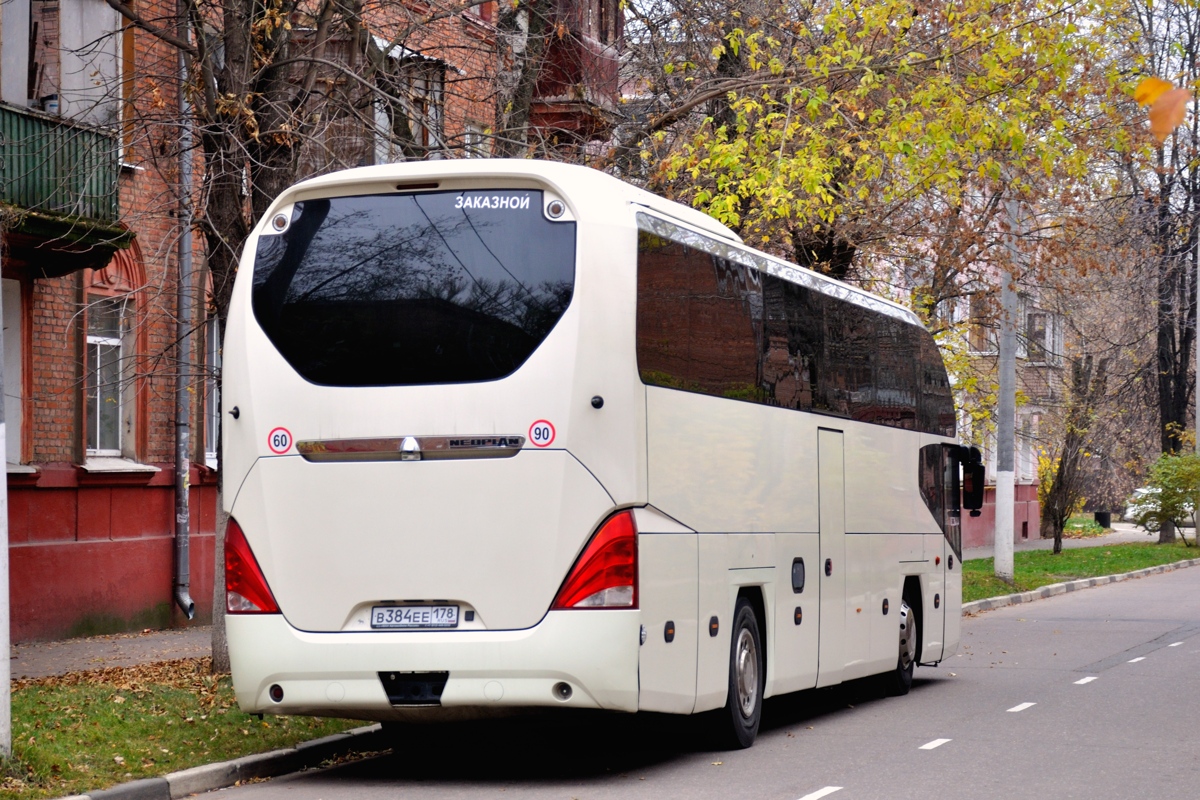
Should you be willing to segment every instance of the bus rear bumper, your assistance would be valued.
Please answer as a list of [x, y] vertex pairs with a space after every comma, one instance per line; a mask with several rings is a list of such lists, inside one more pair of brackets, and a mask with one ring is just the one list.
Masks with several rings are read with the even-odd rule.
[[[635, 610], [552, 611], [534, 628], [511, 631], [468, 631], [313, 633], [296, 630], [280, 615], [228, 615], [226, 621], [234, 688], [240, 708], [247, 713], [313, 715], [386, 721], [481, 716], [522, 707], [574, 707], [633, 712], [637, 710], [640, 613]], [[449, 673], [439, 706], [403, 706], [390, 703], [379, 673]], [[282, 688], [282, 700], [272, 700], [271, 686]], [[567, 695], [560, 683], [571, 688]]]

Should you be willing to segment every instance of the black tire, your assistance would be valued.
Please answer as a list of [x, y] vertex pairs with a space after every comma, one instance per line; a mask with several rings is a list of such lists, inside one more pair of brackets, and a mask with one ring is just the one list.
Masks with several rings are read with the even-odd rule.
[[727, 704], [719, 716], [722, 744], [729, 749], [746, 749], [754, 743], [761, 721], [763, 694], [765, 686], [765, 659], [756, 613], [751, 603], [744, 597], [738, 599], [734, 612], [730, 655]]
[[907, 596], [902, 602], [899, 617], [899, 652], [897, 666], [893, 671], [884, 674], [884, 687], [888, 695], [897, 696], [907, 695], [911, 688], [916, 662], [919, 656], [920, 629], [918, 615], [910, 605]]

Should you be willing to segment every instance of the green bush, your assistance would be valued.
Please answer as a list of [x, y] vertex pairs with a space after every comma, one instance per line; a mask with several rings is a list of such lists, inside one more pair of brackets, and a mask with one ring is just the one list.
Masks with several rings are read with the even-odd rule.
[[1138, 503], [1134, 517], [1135, 523], [1150, 530], [1158, 530], [1164, 522], [1170, 521], [1177, 527], [1181, 527], [1186, 519], [1195, 524], [1196, 509], [1200, 506], [1200, 457], [1194, 453], [1181, 454], [1164, 454], [1152, 465], [1147, 486], [1151, 491], [1142, 497]]

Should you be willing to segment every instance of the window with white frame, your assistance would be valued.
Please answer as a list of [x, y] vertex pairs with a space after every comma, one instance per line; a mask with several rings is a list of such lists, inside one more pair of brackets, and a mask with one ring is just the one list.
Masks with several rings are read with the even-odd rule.
[[998, 349], [998, 336], [995, 315], [988, 295], [981, 293], [971, 295], [969, 303], [969, 315], [968, 340], [970, 351], [977, 353], [995, 353]]
[[1057, 364], [1062, 351], [1061, 328], [1057, 316], [1049, 312], [1031, 307], [1025, 315], [1025, 328], [1021, 343], [1024, 351], [1022, 354], [1030, 363]]
[[6, 278], [2, 280], [3, 296], [4, 417], [5, 426], [6, 462], [13, 465], [21, 463], [22, 399], [22, 316], [21, 285], [19, 281]]
[[469, 122], [465, 125], [463, 134], [464, 152], [465, 157], [488, 157], [489, 148], [484, 126], [479, 123]]
[[1016, 431], [1017, 438], [1016, 445], [1016, 479], [1018, 483], [1038, 483], [1038, 466], [1036, 445], [1036, 433], [1038, 418], [1037, 414], [1026, 412], [1018, 412]]
[[386, 95], [375, 104], [376, 138], [375, 163], [388, 163], [407, 159], [428, 157], [444, 145], [444, 99], [446, 64], [438, 60], [414, 54], [405, 50], [403, 57], [391, 59], [392, 72], [379, 78], [380, 89]]
[[480, 2], [477, 0], [473, 0], [466, 10], [466, 14], [479, 20], [490, 23], [494, 22], [496, 14], [496, 4], [495, 0], [484, 0]]
[[[115, 127], [120, 124], [123, 107], [121, 93], [112, 90], [122, 82], [122, 40], [119, 32], [122, 28], [122, 17], [104, 0], [77, 0], [58, 4], [58, 91], [59, 113], [93, 125]], [[50, 95], [50, 86], [35, 91], [35, 98]]]
[[87, 312], [87, 334], [85, 354], [85, 400], [87, 451], [89, 455], [121, 457], [124, 449], [126, 429], [132, 427], [132, 409], [127, 409], [123, 388], [124, 381], [125, 341], [128, 334], [125, 298], [89, 295]]

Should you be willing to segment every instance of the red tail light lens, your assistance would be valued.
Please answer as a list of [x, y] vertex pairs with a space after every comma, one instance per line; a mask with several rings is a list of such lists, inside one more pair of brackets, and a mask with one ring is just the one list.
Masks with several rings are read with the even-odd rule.
[[593, 537], [576, 562], [555, 599], [552, 608], [556, 609], [589, 608], [637, 608], [637, 530], [632, 511], [622, 511], [609, 518]]
[[225, 542], [225, 581], [228, 614], [256, 614], [279, 613], [279, 609], [241, 529], [235, 520], [230, 518], [227, 526]]

